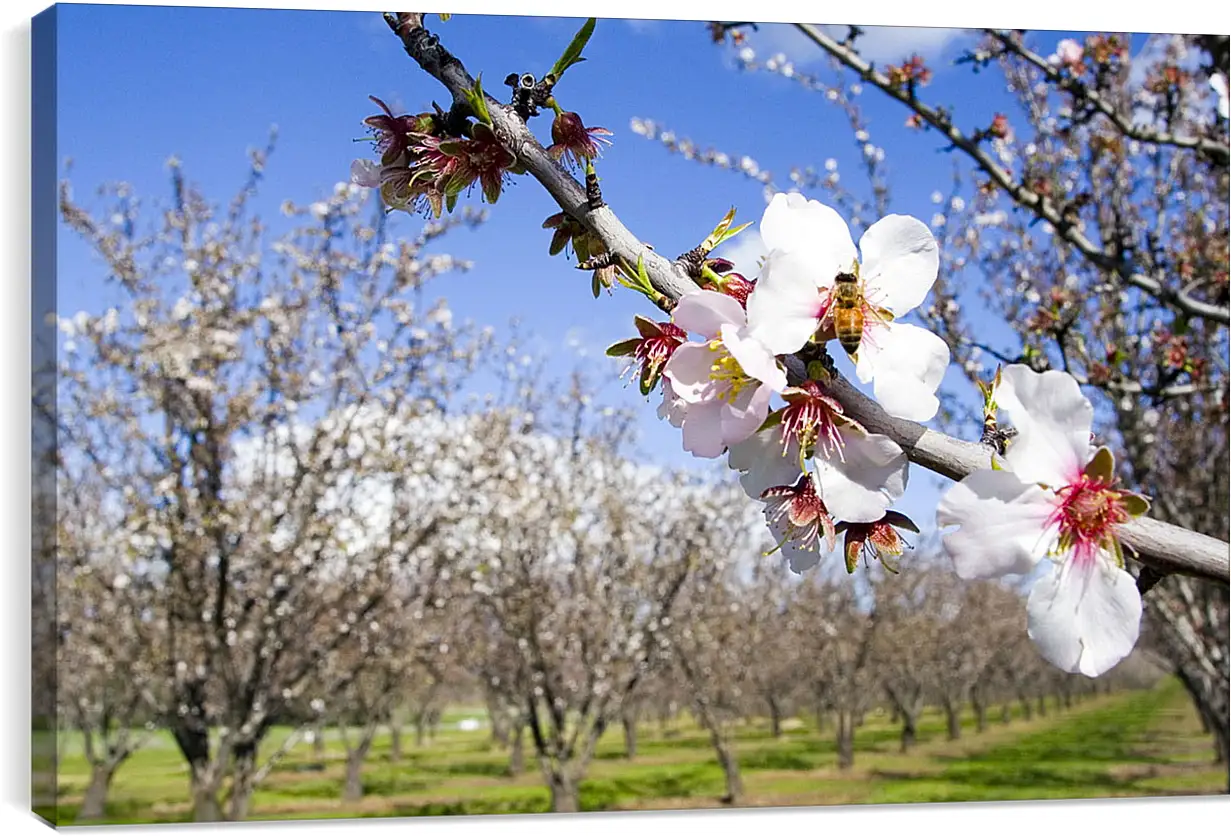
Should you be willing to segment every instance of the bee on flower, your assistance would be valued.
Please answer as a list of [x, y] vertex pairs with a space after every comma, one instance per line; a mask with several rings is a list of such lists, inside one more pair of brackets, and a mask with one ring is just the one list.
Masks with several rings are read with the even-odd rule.
[[775, 194], [761, 220], [760, 234], [769, 253], [747, 306], [752, 335], [777, 355], [797, 352], [810, 342], [839, 338], [856, 363], [856, 375], [862, 383], [873, 382], [873, 396], [893, 416], [924, 422], [933, 417], [940, 406], [935, 394], [950, 360], [949, 349], [943, 340], [924, 328], [900, 322], [901, 317], [921, 304], [937, 277], [939, 262], [938, 246], [927, 226], [910, 216], [890, 215], [873, 224], [861, 238], [857, 251], [845, 221], [830, 207], [795, 194]]

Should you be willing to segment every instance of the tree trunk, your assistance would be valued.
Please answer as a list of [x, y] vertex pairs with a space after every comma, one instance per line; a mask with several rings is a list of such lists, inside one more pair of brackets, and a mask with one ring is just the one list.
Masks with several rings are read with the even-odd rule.
[[715, 751], [724, 774], [726, 785], [726, 795], [722, 798], [722, 802], [731, 805], [739, 805], [743, 798], [744, 790], [736, 752], [726, 740], [719, 721], [702, 701], [697, 701], [695, 709], [697, 719], [710, 735], [711, 743]]
[[771, 719], [771, 731], [773, 738], [777, 739], [782, 736], [782, 719], [781, 708], [777, 700], [771, 698], [768, 701]]
[[1037, 702], [1037, 707], [1038, 715], [1042, 717], [1046, 717], [1047, 713], [1046, 699], [1045, 695], [1039, 694]]
[[563, 771], [552, 771], [549, 777], [549, 786], [551, 794], [551, 810], [556, 813], [574, 813], [580, 811], [579, 791], [577, 783]]
[[1009, 724], [1012, 719], [1011, 702], [1006, 701], [1002, 704], [1001, 713], [1001, 724]]
[[525, 771], [524, 735], [525, 726], [519, 720], [512, 732], [511, 739], [512, 743], [509, 764], [507, 771], [509, 776], [516, 777]]
[[987, 707], [981, 696], [975, 696], [972, 701], [976, 717], [976, 729], [978, 733], [982, 733], [986, 730], [987, 724]]
[[1229, 732], [1227, 723], [1228, 709], [1226, 702], [1227, 692], [1227, 685], [1223, 684], [1220, 688], [1200, 683], [1182, 668], [1177, 666], [1176, 673], [1185, 687], [1198, 712], [1204, 732], [1212, 735], [1215, 760], [1218, 764], [1227, 765], [1229, 760]]
[[499, 712], [489, 712], [492, 742], [503, 748], [510, 746], [510, 738], [511, 726], [508, 718], [506, 714]]
[[216, 785], [204, 783], [193, 783], [192, 791], [193, 813], [193, 822], [218, 822], [223, 820], [222, 809], [218, 798], [219, 790]]
[[826, 726], [826, 717], [827, 715], [823, 706], [818, 705], [815, 711], [815, 719], [816, 729], [818, 733], [824, 733]]
[[363, 755], [357, 749], [348, 753], [346, 761], [345, 781], [343, 792], [343, 800], [349, 802], [356, 802], [362, 800], [364, 793], [362, 774], [364, 759]]
[[901, 714], [896, 703], [892, 703], [890, 710], [890, 724], [897, 724], [901, 719]]
[[721, 801], [729, 805], [739, 805], [743, 799], [744, 789], [737, 756], [733, 748], [721, 737], [716, 737], [714, 744], [720, 764], [723, 770], [726, 783], [726, 794]]
[[631, 760], [636, 757], [637, 747], [637, 738], [636, 719], [625, 714], [622, 718], [625, 752], [625, 758]]
[[427, 731], [427, 720], [422, 712], [416, 715], [415, 724], [415, 740], [417, 749], [421, 749], [425, 746]]
[[192, 694], [184, 695], [185, 701], [192, 701], [197, 711], [176, 716], [171, 723], [171, 731], [181, 752], [190, 769], [190, 789], [194, 822], [217, 822], [224, 819], [219, 799], [222, 777], [221, 766], [215, 766], [211, 757], [209, 731], [203, 720], [203, 716]]
[[947, 723], [947, 738], [951, 741], [957, 741], [961, 736], [960, 705], [946, 700], [944, 707]]
[[400, 723], [392, 722], [390, 726], [391, 741], [390, 748], [390, 760], [394, 762], [400, 761], [403, 755], [402, 742], [402, 729]]
[[77, 822], [101, 819], [105, 816], [105, 806], [110, 785], [117, 765], [106, 763], [92, 765], [91, 778], [82, 803], [76, 818]]
[[231, 821], [244, 821], [249, 813], [254, 784], [255, 762], [257, 743], [238, 743], [234, 749], [234, 764], [231, 786], [227, 803], [227, 819]]
[[854, 762], [854, 749], [853, 744], [854, 726], [854, 714], [845, 710], [839, 710], [837, 714], [837, 724], [836, 739], [838, 762], [838, 767], [843, 770], [851, 768]]
[[1029, 698], [1024, 696], [1019, 697], [1019, 698], [1025, 720], [1029, 721], [1033, 718], [1034, 710], [1033, 704]]
[[917, 720], [915, 715], [900, 713], [902, 723], [902, 727], [900, 749], [902, 753], [906, 753], [909, 749], [915, 745], [917, 740]]
[[312, 727], [313, 739], [313, 752], [314, 756], [319, 757], [323, 756], [325, 751], [325, 743], [324, 728], [323, 724], [318, 723]]

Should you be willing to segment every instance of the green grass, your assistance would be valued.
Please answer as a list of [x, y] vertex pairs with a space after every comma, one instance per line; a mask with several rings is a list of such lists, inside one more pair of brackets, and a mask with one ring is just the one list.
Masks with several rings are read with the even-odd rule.
[[[1226, 770], [1211, 764], [1212, 749], [1181, 686], [1169, 681], [1156, 689], [1088, 700], [1067, 710], [1024, 721], [1017, 706], [1011, 724], [1001, 724], [999, 707], [990, 712], [987, 731], [976, 734], [973, 716], [963, 718], [963, 738], [949, 743], [943, 714], [930, 712], [919, 721], [917, 746], [908, 754], [899, 753], [900, 729], [883, 714], [871, 714], [856, 734], [856, 766], [839, 771], [832, 730], [816, 731], [811, 721], [795, 722], [776, 740], [762, 721], [733, 730], [749, 806], [972, 801], [1223, 793], [1227, 784]], [[292, 819], [473, 814], [541, 813], [549, 810], [550, 798], [528, 749], [525, 773], [508, 777], [508, 754], [490, 743], [488, 731], [462, 732], [454, 727], [459, 719], [484, 714], [475, 708], [457, 708], [446, 714], [440, 736], [417, 748], [411, 728], [402, 737], [403, 757], [393, 762], [388, 732], [378, 736], [364, 774], [366, 797], [359, 803], [342, 803], [345, 752], [337, 731], [326, 731], [323, 753], [301, 742], [279, 764], [253, 796], [252, 819]], [[580, 793], [583, 810], [717, 807], [726, 787], [705, 732], [683, 720], [665, 735], [654, 722], [641, 725], [637, 758], [625, 759], [621, 730], [611, 730], [600, 743]], [[116, 774], [105, 822], [177, 822], [189, 819], [187, 768], [169, 735], [161, 731]], [[78, 736], [65, 735], [57, 809], [61, 822], [72, 822], [90, 776]], [[266, 754], [277, 748], [290, 729], [274, 729], [264, 747]]]

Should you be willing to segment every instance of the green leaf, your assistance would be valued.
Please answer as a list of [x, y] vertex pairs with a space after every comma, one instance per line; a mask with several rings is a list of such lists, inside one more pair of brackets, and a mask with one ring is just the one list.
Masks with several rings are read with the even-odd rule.
[[718, 224], [704, 241], [701, 246], [702, 251], [707, 254], [715, 248], [734, 220], [736, 210], [733, 206], [724, 216]]
[[481, 83], [481, 74], [476, 79], [474, 88], [464, 92], [468, 102], [477, 119], [482, 123], [487, 125], [491, 125], [492, 121], [491, 117]]
[[638, 338], [630, 338], [613, 344], [606, 349], [606, 354], [611, 357], [623, 357], [634, 353], [642, 340]]
[[722, 235], [718, 237], [714, 247], [718, 246], [737, 235], [744, 230], [751, 226], [753, 222], [747, 222], [737, 227], [724, 231]]
[[556, 63], [550, 72], [558, 80], [566, 69], [584, 60], [581, 55], [593, 32], [596, 24], [596, 18], [589, 18], [581, 27]]
[[600, 296], [602, 287], [598, 272], [596, 270], [592, 276], [592, 293], [594, 298], [596, 299]]
[[644, 289], [648, 291], [653, 289], [644, 264], [644, 254], [640, 253], [638, 257], [637, 270], [637, 275]]

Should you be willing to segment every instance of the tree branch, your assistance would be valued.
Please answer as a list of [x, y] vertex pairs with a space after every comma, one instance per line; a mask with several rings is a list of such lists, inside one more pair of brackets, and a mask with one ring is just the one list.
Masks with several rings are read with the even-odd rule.
[[[563, 210], [600, 238], [612, 254], [634, 267], [641, 258], [654, 288], [671, 302], [667, 310], [684, 294], [697, 288], [682, 266], [656, 253], [632, 234], [619, 220], [608, 206], [590, 207], [585, 188], [552, 158], [529, 130], [524, 121], [512, 108], [487, 96], [493, 130], [499, 140], [549, 193]], [[422, 27], [422, 14], [400, 12], [384, 14], [386, 22], [402, 42], [406, 51], [422, 69], [442, 83], [452, 96], [455, 108], [467, 106], [465, 92], [474, 88], [475, 82], [462, 64], [440, 44], [439, 39]]]
[[[655, 288], [673, 302], [696, 287], [678, 265], [652, 252], [623, 225], [608, 206], [589, 210], [583, 187], [552, 160], [530, 132], [523, 120], [509, 107], [488, 102], [497, 135], [562, 207], [598, 235], [610, 250], [635, 264], [637, 256], [644, 256], [646, 269]], [[956, 481], [991, 465], [992, 449], [978, 443], [962, 441], [908, 420], [891, 417], [875, 402], [837, 374], [831, 388], [848, 415], [870, 431], [891, 437], [916, 464]], [[1226, 583], [1231, 580], [1231, 544], [1153, 519], [1138, 519], [1121, 527], [1121, 538], [1141, 562], [1161, 572], [1200, 577]], [[421, 27], [421, 15], [412, 13], [386, 13], [385, 18], [416, 62], [450, 91], [456, 102], [465, 100], [463, 92], [474, 84], [463, 65]], [[902, 101], [908, 101], [860, 57], [808, 24], [796, 24], [812, 37], [875, 84], [878, 76], [886, 90]], [[929, 109], [933, 121], [956, 143], [960, 141], [988, 161], [989, 173], [996, 172], [1007, 188], [1018, 188], [968, 139]], [[799, 380], [804, 363], [790, 355], [785, 359], [790, 377]], [[1030, 193], [1034, 202], [1044, 207], [1041, 197]], [[1222, 310], [1223, 323], [1228, 313]]]
[[1167, 288], [1160, 279], [1134, 270], [1130, 262], [1112, 249], [1101, 248], [1063, 216], [1062, 209], [1044, 196], [1019, 183], [973, 140], [956, 127], [946, 114], [922, 102], [910, 90], [900, 88], [852, 49], [838, 42], [811, 24], [794, 24], [802, 33], [844, 65], [858, 73], [862, 79], [911, 109], [965, 154], [1020, 206], [1031, 211], [1040, 219], [1049, 223], [1057, 235], [1077, 249], [1087, 260], [1100, 269], [1119, 276], [1122, 281], [1143, 291], [1160, 302], [1191, 316], [1205, 318], [1224, 324], [1231, 324], [1231, 309], [1193, 298], [1185, 292]]
[[1013, 53], [1037, 68], [1058, 88], [1070, 93], [1080, 103], [1087, 103], [1104, 116], [1126, 137], [1147, 143], [1170, 146], [1197, 151], [1205, 155], [1218, 164], [1225, 167], [1231, 157], [1227, 144], [1203, 137], [1164, 132], [1148, 127], [1136, 126], [1096, 91], [1074, 78], [1064, 76], [1044, 58], [1023, 45], [1008, 32], [994, 29], [984, 29], [987, 33], [997, 40], [1006, 52]]

